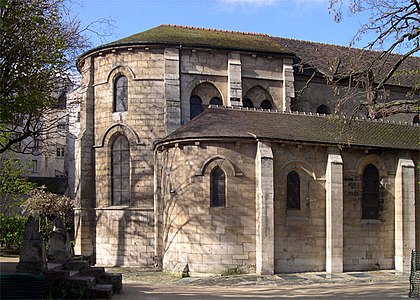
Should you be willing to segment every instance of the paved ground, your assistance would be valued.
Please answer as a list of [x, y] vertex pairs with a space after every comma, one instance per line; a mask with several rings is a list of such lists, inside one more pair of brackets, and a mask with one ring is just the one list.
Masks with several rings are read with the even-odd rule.
[[[114, 295], [112, 299], [176, 299], [254, 299], [344, 299], [408, 299], [409, 283], [408, 278], [409, 274], [405, 274], [392, 271], [360, 272], [353, 272], [337, 274], [330, 276], [322, 272], [311, 273], [281, 274], [263, 276], [253, 275], [207, 276], [185, 278], [151, 270], [136, 268], [109, 268], [108, 271], [123, 273], [123, 290], [121, 294]], [[17, 261], [17, 257], [0, 256], [0, 272], [13, 272]]]

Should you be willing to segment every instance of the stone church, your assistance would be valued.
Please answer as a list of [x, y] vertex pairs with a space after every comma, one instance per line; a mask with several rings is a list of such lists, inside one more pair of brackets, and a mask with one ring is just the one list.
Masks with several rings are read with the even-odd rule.
[[[286, 272], [321, 271], [334, 272], [387, 269], [409, 272], [411, 251], [420, 245], [419, 164], [420, 127], [417, 114], [405, 114], [375, 121], [366, 119], [367, 111], [352, 112], [362, 99], [355, 97], [339, 102], [348, 84], [332, 85], [327, 82], [331, 75], [343, 72], [353, 63], [363, 64], [379, 53], [319, 43], [273, 37], [267, 35], [168, 25], [163, 25], [90, 50], [78, 58], [78, 68], [82, 75], [81, 132], [77, 140], [76, 201], [75, 219], [76, 253], [92, 257], [95, 264], [109, 266], [160, 266], [167, 271], [180, 271], [188, 264], [190, 271], [211, 273], [238, 272], [266, 274]], [[419, 57], [410, 57], [403, 65], [404, 74], [391, 79], [386, 87], [388, 96], [384, 101], [399, 99], [419, 99], [419, 93], [413, 90], [420, 62]]]

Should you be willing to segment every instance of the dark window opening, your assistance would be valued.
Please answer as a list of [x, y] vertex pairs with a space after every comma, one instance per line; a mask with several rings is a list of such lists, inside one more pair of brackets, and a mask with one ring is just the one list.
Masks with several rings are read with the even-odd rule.
[[297, 172], [293, 171], [287, 175], [287, 208], [290, 209], [300, 209], [300, 178]]
[[226, 177], [224, 172], [221, 168], [217, 167], [215, 167], [212, 171], [210, 175], [211, 193], [211, 207], [225, 207], [226, 205], [226, 201], [225, 197], [226, 191], [225, 192], [226, 184]]
[[260, 107], [263, 109], [272, 109], [272, 105], [270, 101], [269, 100], [265, 100], [261, 102]]
[[130, 151], [129, 142], [125, 136], [119, 135], [112, 144], [111, 153], [111, 176], [112, 198], [112, 205], [128, 205], [130, 201]]
[[248, 99], [244, 99], [243, 102], [243, 107], [250, 108], [254, 108], [254, 104], [253, 104], [252, 100], [251, 100], [247, 98]]
[[420, 122], [419, 115], [416, 115], [413, 119], [413, 123], [416, 124], [420, 124]]
[[362, 219], [378, 219], [379, 205], [379, 173], [376, 167], [372, 164], [368, 164], [365, 168], [363, 172], [362, 185], [363, 185], [362, 198]]
[[331, 114], [331, 112], [328, 106], [324, 105], [320, 105], [317, 109], [316, 113], [317, 112], [319, 114], [323, 114], [327, 115]]
[[115, 79], [114, 86], [114, 112], [120, 112], [127, 111], [128, 109], [128, 80], [126, 76], [119, 76]]
[[202, 101], [200, 97], [196, 96], [191, 96], [190, 101], [190, 119], [192, 119], [198, 115], [203, 111]]
[[210, 102], [210, 105], [221, 105], [223, 104], [220, 98], [216, 97], [214, 97], [210, 100], [209, 104]]

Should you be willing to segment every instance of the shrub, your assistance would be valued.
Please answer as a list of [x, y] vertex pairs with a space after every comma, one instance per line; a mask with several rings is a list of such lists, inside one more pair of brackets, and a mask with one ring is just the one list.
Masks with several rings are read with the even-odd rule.
[[28, 217], [24, 216], [19, 216], [17, 215], [11, 216], [0, 213], [0, 239], [5, 245], [6, 249], [19, 249], [23, 241], [24, 230], [26, 221], [27, 221]]

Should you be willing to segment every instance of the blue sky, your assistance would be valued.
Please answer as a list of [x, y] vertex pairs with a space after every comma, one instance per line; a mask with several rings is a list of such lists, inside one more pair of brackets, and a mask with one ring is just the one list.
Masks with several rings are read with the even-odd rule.
[[[134, 34], [162, 24], [171, 24], [248, 32], [264, 33], [269, 35], [342, 45], [347, 46], [363, 20], [360, 20], [361, 16], [354, 17], [344, 14], [344, 20], [338, 25], [328, 13], [328, 0], [77, 0], [72, 9], [84, 25], [102, 18], [108, 18], [115, 21], [112, 35], [106, 38], [106, 42], [108, 42]], [[104, 42], [95, 37], [91, 37], [94, 47]], [[359, 47], [365, 46], [363, 41], [355, 45]]]

